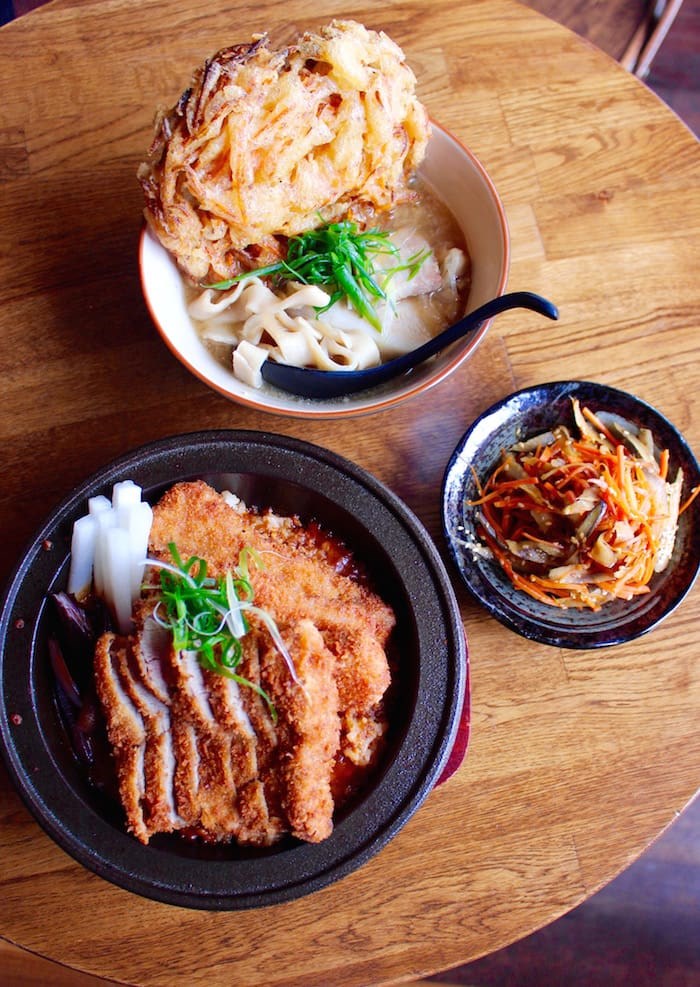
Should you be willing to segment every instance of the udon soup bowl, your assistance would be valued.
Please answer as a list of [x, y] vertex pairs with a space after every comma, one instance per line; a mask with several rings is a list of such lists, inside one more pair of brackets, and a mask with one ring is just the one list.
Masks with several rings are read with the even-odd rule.
[[[200, 380], [229, 399], [256, 410], [302, 418], [338, 418], [365, 414], [392, 408], [441, 382], [459, 367], [474, 352], [487, 331], [489, 322], [466, 341], [457, 342], [434, 358], [410, 373], [368, 390], [332, 400], [301, 398], [266, 385], [258, 389], [243, 383], [208, 350], [198, 335], [187, 311], [184, 283], [174, 260], [145, 227], [140, 238], [139, 263], [143, 294], [154, 324], [171, 352]], [[471, 261], [471, 285], [465, 311], [469, 312], [505, 291], [510, 253], [508, 228], [504, 209], [492, 180], [476, 157], [452, 135], [434, 123], [427, 153], [420, 170], [420, 175], [452, 212], [463, 232]]]

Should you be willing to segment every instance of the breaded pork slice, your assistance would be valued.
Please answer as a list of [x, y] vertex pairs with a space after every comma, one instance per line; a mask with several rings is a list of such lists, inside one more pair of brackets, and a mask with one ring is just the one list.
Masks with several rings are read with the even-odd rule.
[[147, 728], [142, 716], [124, 686], [120, 673], [120, 666], [128, 646], [128, 641], [111, 633], [102, 635], [97, 643], [94, 661], [94, 674], [98, 696], [106, 716], [108, 735], [113, 751], [121, 801], [126, 815], [127, 827], [141, 842], [147, 843], [151, 834], [147, 821], [144, 817], [144, 799], [146, 792], [145, 766], [147, 738]]
[[149, 547], [151, 554], [159, 558], [170, 560], [169, 544], [174, 543], [183, 559], [195, 555], [206, 559], [209, 572], [213, 574], [222, 573], [237, 563], [241, 550], [245, 547], [248, 534], [245, 514], [233, 510], [218, 492], [202, 481], [177, 483], [168, 489], [154, 508]]
[[395, 623], [394, 611], [377, 594], [361, 582], [336, 571], [336, 563], [323, 538], [313, 537], [297, 518], [285, 518], [232, 507], [222, 495], [201, 481], [174, 485], [155, 506], [150, 549], [155, 556], [169, 559], [169, 542], [175, 542], [181, 556], [199, 555], [207, 559], [209, 573], [219, 576], [236, 564], [243, 549], [253, 548], [263, 562], [263, 568], [249, 567], [257, 605], [268, 611], [279, 625], [295, 625], [301, 620], [309, 620], [320, 630], [326, 645], [337, 657], [336, 675], [343, 705], [358, 712], [369, 711], [380, 701], [389, 685], [390, 675], [385, 648]]
[[292, 680], [282, 658], [272, 646], [261, 655], [261, 680], [278, 713], [280, 795], [292, 834], [307, 842], [320, 842], [332, 833], [334, 804], [331, 789], [331, 780], [335, 757], [340, 741], [340, 722], [337, 685], [334, 677], [335, 659], [325, 646], [321, 634], [309, 620], [302, 620], [294, 628], [285, 628], [289, 651], [294, 661], [299, 683]]
[[242, 549], [254, 548], [263, 562], [263, 569], [250, 566], [256, 605], [266, 609], [278, 623], [294, 625], [300, 620], [311, 620], [322, 632], [326, 645], [338, 656], [338, 670], [342, 701], [359, 711], [375, 706], [388, 687], [390, 675], [385, 650], [389, 636], [395, 624], [395, 613], [380, 597], [365, 585], [338, 572], [322, 540], [311, 537], [299, 520], [232, 508], [222, 495], [202, 481], [178, 484], [170, 489], [155, 508], [150, 547], [154, 555], [168, 560], [170, 541], [175, 543], [181, 556], [199, 555], [207, 559], [209, 573], [220, 575], [237, 563]]

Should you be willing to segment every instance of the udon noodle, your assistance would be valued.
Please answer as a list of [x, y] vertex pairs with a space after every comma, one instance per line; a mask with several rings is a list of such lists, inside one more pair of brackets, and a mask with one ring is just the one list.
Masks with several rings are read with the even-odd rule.
[[414, 278], [402, 275], [388, 279], [386, 285], [387, 299], [376, 306], [382, 327], [378, 329], [356, 313], [347, 301], [338, 301], [321, 314], [331, 298], [320, 286], [288, 282], [275, 286], [258, 277], [245, 278], [226, 291], [189, 288], [188, 311], [205, 346], [244, 383], [256, 388], [263, 385], [260, 369], [267, 358], [295, 366], [337, 371], [369, 368], [417, 347], [462, 315], [469, 286], [469, 258], [461, 231], [448, 209], [424, 186], [419, 185], [418, 200], [398, 207], [381, 222], [403, 259], [423, 248], [429, 253]]

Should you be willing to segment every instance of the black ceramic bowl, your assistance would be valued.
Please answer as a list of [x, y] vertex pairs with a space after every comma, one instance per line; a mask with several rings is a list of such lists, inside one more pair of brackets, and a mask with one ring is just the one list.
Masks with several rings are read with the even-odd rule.
[[[123, 888], [169, 903], [205, 909], [239, 909], [285, 902], [323, 887], [358, 868], [394, 836], [429, 794], [449, 757], [465, 696], [466, 652], [463, 629], [454, 594], [437, 551], [418, 520], [398, 498], [365, 471], [338, 456], [295, 439], [250, 431], [219, 431], [177, 436], [151, 444], [114, 462], [89, 479], [54, 511], [32, 542], [9, 583], [0, 624], [2, 650], [0, 728], [4, 757], [17, 789], [34, 816], [59, 845], [88, 868]], [[384, 598], [394, 606], [398, 617], [399, 693], [388, 752], [371, 787], [337, 817], [333, 835], [315, 846], [288, 839], [267, 850], [188, 843], [176, 835], [159, 835], [145, 847], [124, 831], [120, 807], [92, 787], [74, 753], [57, 708], [47, 649], [50, 616], [45, 595], [66, 583], [72, 523], [85, 511], [87, 497], [110, 492], [114, 481], [131, 477], [152, 501], [175, 481], [199, 477], [235, 492], [253, 505], [316, 520], [347, 543], [366, 566]]]
[[445, 472], [442, 500], [443, 528], [455, 563], [470, 593], [504, 625], [528, 638], [554, 646], [588, 649], [624, 643], [648, 632], [679, 605], [692, 586], [700, 566], [700, 502], [696, 501], [681, 517], [672, 558], [666, 570], [653, 576], [649, 593], [628, 601], [613, 601], [597, 611], [557, 608], [537, 601], [514, 587], [498, 563], [471, 550], [470, 545], [478, 541], [475, 529], [475, 512], [466, 503], [477, 496], [474, 470], [483, 481], [499, 460], [503, 448], [561, 423], [572, 424], [571, 398], [575, 397], [596, 412], [608, 412], [652, 431], [657, 447], [669, 449], [671, 478], [680, 466], [684, 475], [684, 498], [700, 481], [700, 468], [691, 450], [676, 428], [653, 407], [630, 394], [598, 383], [572, 381], [548, 383], [516, 392], [489, 408], [473, 423], [456, 448]]

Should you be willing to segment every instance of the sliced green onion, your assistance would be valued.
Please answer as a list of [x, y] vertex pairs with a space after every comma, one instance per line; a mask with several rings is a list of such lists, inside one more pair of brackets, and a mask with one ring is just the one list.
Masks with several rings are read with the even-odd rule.
[[[331, 292], [328, 305], [315, 309], [319, 316], [344, 296], [356, 312], [378, 330], [382, 329], [381, 322], [372, 302], [373, 298], [386, 299], [386, 293], [376, 279], [375, 258], [382, 255], [400, 259], [400, 253], [387, 231], [377, 229], [361, 232], [354, 222], [347, 220], [328, 224], [289, 239], [286, 259], [213, 284], [202, 286], [218, 290], [227, 290], [240, 282], [252, 277], [272, 277], [276, 283], [291, 280], [325, 287]], [[398, 272], [408, 270], [411, 280], [430, 254], [429, 249], [418, 252], [406, 261], [379, 271], [385, 283]]]
[[233, 636], [237, 638], [242, 638], [248, 632], [249, 628], [242, 614], [241, 603], [237, 595], [233, 577], [230, 570], [226, 572], [225, 579], [226, 594], [228, 605], [228, 611], [226, 615], [226, 622]]
[[258, 553], [248, 547], [240, 553], [239, 564], [217, 579], [207, 576], [207, 561], [195, 555], [183, 562], [174, 543], [169, 543], [169, 549], [173, 563], [150, 558], [145, 563], [160, 569], [160, 597], [152, 612], [153, 620], [172, 633], [174, 647], [178, 650], [195, 652], [202, 667], [230, 678], [241, 684], [251, 688], [265, 700], [274, 719], [276, 714], [269, 697], [260, 686], [250, 682], [235, 671], [242, 658], [241, 640], [250, 630], [245, 613], [255, 614], [267, 628], [275, 646], [283, 658], [295, 683], [302, 686], [290, 654], [275, 621], [266, 610], [253, 605], [254, 591], [250, 580], [249, 560], [262, 569], [263, 564]]

